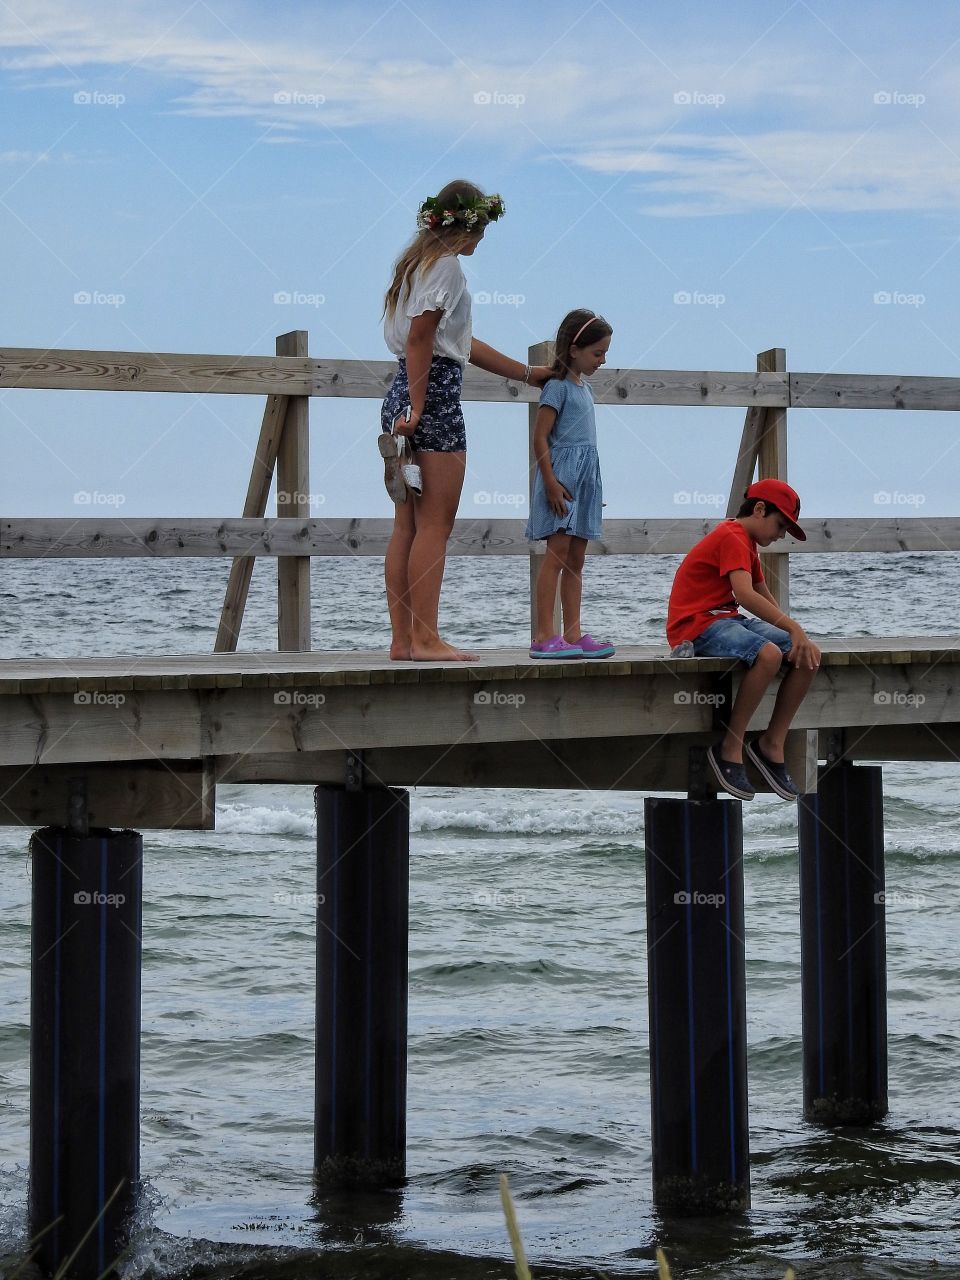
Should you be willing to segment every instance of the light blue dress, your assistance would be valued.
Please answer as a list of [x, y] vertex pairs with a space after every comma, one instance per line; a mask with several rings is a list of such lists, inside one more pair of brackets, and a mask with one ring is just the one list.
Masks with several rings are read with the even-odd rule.
[[556, 515], [547, 503], [541, 470], [537, 468], [530, 513], [525, 536], [532, 540], [544, 539], [559, 531], [590, 540], [600, 539], [602, 531], [602, 489], [597, 444], [593, 394], [588, 384], [579, 385], [569, 379], [552, 378], [543, 388], [539, 403], [555, 409], [558, 415], [548, 438], [552, 466], [557, 479], [572, 496], [564, 516]]

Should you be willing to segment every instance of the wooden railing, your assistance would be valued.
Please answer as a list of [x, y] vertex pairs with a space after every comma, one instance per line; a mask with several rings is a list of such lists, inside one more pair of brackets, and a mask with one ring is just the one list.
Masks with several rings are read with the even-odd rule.
[[[217, 652], [236, 649], [254, 561], [258, 556], [278, 559], [278, 648], [301, 651], [310, 649], [309, 563], [312, 556], [384, 555], [393, 523], [386, 518], [320, 519], [309, 515], [308, 410], [310, 397], [382, 398], [396, 370], [393, 361], [318, 360], [308, 357], [305, 331], [279, 336], [275, 358], [0, 348], [0, 390], [46, 389], [258, 395], [267, 397], [243, 516], [229, 519], [11, 518], [0, 519], [0, 558], [183, 557], [233, 557], [216, 646]], [[760, 353], [757, 372], [603, 369], [591, 379], [597, 404], [732, 407], [747, 409], [727, 510], [732, 515], [754, 473], [787, 479], [786, 411], [792, 407], [960, 411], [960, 378], [906, 377], [788, 372], [783, 349]], [[765, 557], [765, 573], [775, 595], [787, 608], [789, 553], [931, 551], [960, 551], [960, 518], [803, 519], [808, 539]], [[591, 554], [681, 554], [716, 523], [714, 519], [605, 519], [603, 538], [588, 547]], [[525, 540], [523, 519], [467, 519], [457, 520], [448, 550], [453, 555], [529, 555], [533, 584], [538, 552]], [[529, 405], [531, 438], [537, 390], [466, 367], [463, 400]], [[276, 519], [264, 517], [275, 473], [278, 495]], [[532, 364], [548, 358], [545, 343], [529, 349]]]

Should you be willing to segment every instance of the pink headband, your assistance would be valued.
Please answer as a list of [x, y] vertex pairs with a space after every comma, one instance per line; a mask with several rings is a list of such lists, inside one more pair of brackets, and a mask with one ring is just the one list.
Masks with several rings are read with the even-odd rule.
[[571, 340], [571, 346], [577, 344], [577, 340], [586, 329], [596, 320], [601, 319], [600, 314], [593, 314], [585, 324], [584, 323]]

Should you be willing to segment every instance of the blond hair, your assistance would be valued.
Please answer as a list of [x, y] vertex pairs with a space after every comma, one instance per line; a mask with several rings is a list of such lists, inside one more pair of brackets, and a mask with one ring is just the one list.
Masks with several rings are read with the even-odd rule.
[[[467, 227], [458, 222], [446, 227], [442, 226], [435, 229], [423, 228], [396, 261], [392, 281], [386, 292], [384, 302], [384, 314], [393, 317], [403, 285], [408, 285], [413, 274], [418, 270], [425, 272], [437, 262], [440, 257], [461, 252], [488, 223], [489, 219], [481, 213], [473, 226]], [[441, 203], [452, 202], [459, 196], [469, 200], [485, 200], [484, 194], [475, 184], [462, 180], [454, 180], [443, 188], [435, 198]]]

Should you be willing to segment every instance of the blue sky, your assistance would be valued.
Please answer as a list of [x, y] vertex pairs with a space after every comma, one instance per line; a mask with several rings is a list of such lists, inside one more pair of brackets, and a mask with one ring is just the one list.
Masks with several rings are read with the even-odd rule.
[[[960, 13], [955, 3], [740, 3], [487, 5], [382, 3], [119, 2], [0, 1], [0, 211], [6, 283], [0, 302], [0, 345], [269, 355], [279, 332], [307, 328], [313, 356], [385, 359], [379, 316], [392, 261], [413, 232], [418, 201], [458, 175], [504, 195], [507, 213], [466, 266], [474, 298], [476, 335], [521, 358], [573, 305], [597, 308], [614, 324], [611, 366], [748, 370], [762, 348], [785, 346], [790, 369], [960, 376], [956, 291], [960, 251]], [[263, 404], [255, 398], [0, 392], [2, 515], [90, 515], [75, 494], [95, 494], [104, 513], [143, 516], [239, 515]], [[790, 477], [803, 494], [805, 515], [960, 515], [956, 493], [957, 431], [952, 415], [792, 411]], [[608, 516], [712, 515], [729, 485], [742, 411], [605, 407], [597, 410]], [[314, 515], [389, 514], [372, 433], [379, 415], [375, 401], [311, 402]], [[517, 515], [526, 489], [526, 412], [513, 407], [468, 406], [469, 467], [461, 515]]]

